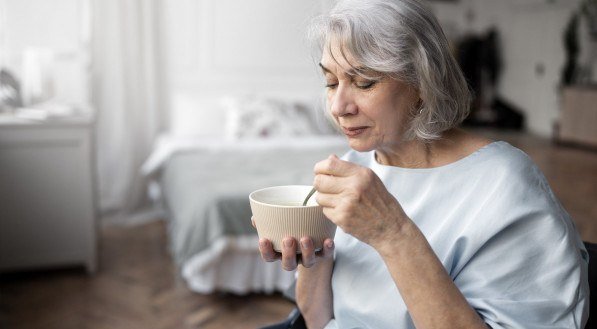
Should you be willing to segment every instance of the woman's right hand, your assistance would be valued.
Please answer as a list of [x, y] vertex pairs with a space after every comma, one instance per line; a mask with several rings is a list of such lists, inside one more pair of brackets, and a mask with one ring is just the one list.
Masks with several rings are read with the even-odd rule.
[[[332, 239], [328, 238], [324, 240], [322, 250], [315, 251], [314, 243], [311, 237], [306, 236], [297, 241], [292, 237], [287, 237], [283, 239], [281, 253], [274, 250], [271, 241], [264, 239], [259, 239], [259, 249], [262, 257], [265, 261], [270, 262], [281, 260], [282, 267], [284, 270], [291, 271], [296, 269], [298, 264], [302, 264], [304, 267], [309, 268], [313, 266], [323, 259], [333, 259], [334, 243]], [[298, 242], [301, 254], [296, 253]], [[253, 226], [255, 227], [253, 219], [252, 220]]]

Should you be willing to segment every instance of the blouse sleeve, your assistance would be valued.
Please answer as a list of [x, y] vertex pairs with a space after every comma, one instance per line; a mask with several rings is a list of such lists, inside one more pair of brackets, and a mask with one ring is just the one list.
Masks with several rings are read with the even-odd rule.
[[587, 272], [588, 256], [571, 220], [553, 195], [544, 177], [534, 164], [525, 162], [497, 179], [495, 188], [488, 192], [478, 217], [478, 221], [464, 240], [477, 236], [478, 248], [468, 259], [461, 259], [459, 268], [450, 275], [470, 304], [492, 329], [507, 328], [583, 328], [588, 316], [588, 289]]

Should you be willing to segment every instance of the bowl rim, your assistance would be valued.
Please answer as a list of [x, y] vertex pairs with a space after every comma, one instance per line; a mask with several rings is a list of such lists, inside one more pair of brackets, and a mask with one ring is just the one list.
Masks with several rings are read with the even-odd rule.
[[321, 207], [318, 203], [304, 206], [300, 205], [295, 206], [295, 205], [289, 206], [291, 205], [281, 205], [273, 204], [255, 200], [253, 197], [254, 194], [262, 191], [271, 189], [275, 188], [292, 187], [301, 187], [308, 188], [309, 190], [313, 187], [309, 185], [300, 185], [284, 185], [272, 186], [256, 190], [250, 193], [249, 196], [250, 201], [254, 203], [271, 207], [280, 208], [300, 208], [309, 209], [314, 208]]

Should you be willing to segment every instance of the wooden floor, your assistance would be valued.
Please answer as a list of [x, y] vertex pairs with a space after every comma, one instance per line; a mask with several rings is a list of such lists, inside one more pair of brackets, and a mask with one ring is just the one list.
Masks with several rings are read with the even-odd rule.
[[[0, 276], [0, 328], [88, 329], [185, 328], [219, 329], [224, 328], [253, 328], [283, 319], [293, 306], [280, 295], [271, 296], [253, 295], [243, 297], [217, 294], [204, 296], [190, 292], [181, 279], [167, 252], [165, 226], [160, 222], [131, 227], [110, 226], [101, 229], [100, 270], [96, 275], [88, 276], [81, 270], [64, 270]], [[557, 146], [545, 139], [514, 133], [482, 131], [484, 135], [497, 139], [505, 140], [527, 152], [545, 173], [555, 193], [571, 215], [584, 240], [597, 242], [597, 151], [589, 151], [571, 147]]]
[[242, 297], [230, 295], [216, 294], [205, 296], [190, 292], [182, 281], [167, 252], [165, 230], [162, 221], [131, 227], [114, 226], [101, 228], [100, 269], [96, 275], [89, 276], [81, 269], [64, 270], [15, 275], [0, 277], [0, 328], [5, 329], [167, 329], [201, 328], [210, 329], [254, 328], [284, 320], [294, 305], [279, 295], [251, 295]]

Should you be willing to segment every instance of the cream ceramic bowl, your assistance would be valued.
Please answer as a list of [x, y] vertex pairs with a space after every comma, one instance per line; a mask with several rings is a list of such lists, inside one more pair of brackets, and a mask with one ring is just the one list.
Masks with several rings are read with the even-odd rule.
[[[294, 237], [297, 241], [304, 236], [310, 236], [313, 240], [316, 250], [320, 250], [325, 239], [334, 237], [336, 226], [324, 216], [322, 207], [317, 204], [313, 195], [306, 206], [302, 206], [303, 201], [313, 187], [301, 185], [290, 185], [288, 186], [277, 186], [262, 189], [252, 192], [249, 196], [253, 218], [259, 237], [267, 239], [272, 242], [274, 250], [278, 251], [282, 250], [282, 240], [288, 236]], [[300, 248], [297, 248], [297, 253], [300, 253]]]

